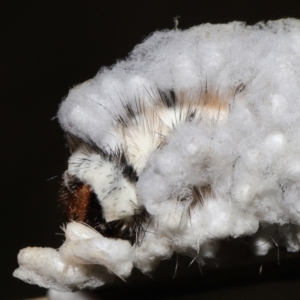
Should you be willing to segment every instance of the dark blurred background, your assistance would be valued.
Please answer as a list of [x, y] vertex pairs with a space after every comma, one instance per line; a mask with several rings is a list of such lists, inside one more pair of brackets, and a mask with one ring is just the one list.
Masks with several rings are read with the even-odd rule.
[[[192, 0], [80, 0], [18, 1], [10, 0], [0, 3], [1, 40], [1, 91], [1, 147], [1, 203], [5, 205], [1, 210], [1, 284], [0, 299], [21, 299], [45, 295], [45, 290], [22, 282], [11, 275], [17, 264], [17, 252], [26, 246], [59, 247], [63, 240], [61, 227], [63, 220], [57, 201], [60, 177], [65, 169], [68, 156], [63, 134], [55, 118], [59, 104], [73, 86], [94, 76], [100, 67], [114, 64], [116, 60], [125, 58], [134, 46], [155, 30], [170, 29], [174, 27], [173, 18], [180, 15], [179, 28], [184, 29], [204, 22], [221, 23], [237, 20], [252, 24], [262, 20], [271, 20], [287, 17], [300, 18], [300, 1], [294, 1]], [[172, 299], [197, 299], [280, 299], [290, 297], [297, 298], [300, 281], [300, 259], [298, 254], [287, 254], [275, 248], [268, 257], [254, 258], [248, 250], [245, 242], [229, 241], [217, 260], [209, 263], [200, 270], [196, 265], [188, 269], [183, 258], [179, 258], [177, 275], [173, 278], [177, 257], [160, 267], [156, 281], [149, 278], [140, 285], [129, 283], [116, 290], [109, 286], [103, 290], [103, 299], [147, 299]], [[163, 281], [163, 269], [171, 281]], [[143, 276], [136, 272], [137, 277]]]

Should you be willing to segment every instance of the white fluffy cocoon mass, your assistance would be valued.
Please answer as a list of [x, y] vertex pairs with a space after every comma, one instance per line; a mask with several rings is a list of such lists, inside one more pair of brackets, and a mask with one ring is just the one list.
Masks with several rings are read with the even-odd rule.
[[[97, 195], [107, 222], [119, 220], [129, 223], [132, 214], [144, 209], [150, 216], [139, 221], [144, 233], [137, 244], [118, 238], [108, 238], [80, 223], [69, 223], [66, 228], [66, 241], [59, 250], [30, 248], [21, 251], [19, 258], [20, 267], [14, 275], [24, 280], [60, 290], [71, 290], [100, 286], [114, 274], [122, 278], [129, 276], [132, 268], [136, 267], [146, 273], [151, 272], [161, 260], [171, 257], [174, 252], [189, 255], [201, 262], [202, 258], [215, 256], [221, 239], [252, 236], [254, 253], [262, 256], [279, 243], [289, 251], [298, 251], [300, 231], [300, 125], [300, 20], [284, 19], [250, 26], [237, 22], [220, 25], [205, 24], [186, 30], [168, 30], [156, 32], [134, 48], [127, 59], [101, 71], [92, 79], [72, 89], [58, 111], [59, 122], [65, 131], [106, 152], [123, 151], [128, 163], [135, 169], [139, 180], [130, 182], [112, 161], [96, 151], [92, 153], [93, 162], [85, 163], [81, 151], [74, 152], [70, 158], [68, 172], [88, 185]], [[118, 207], [113, 217], [108, 217], [113, 210], [112, 202], [122, 198], [123, 192], [108, 201], [106, 185], [113, 186], [112, 191], [127, 189], [126, 198]], [[113, 175], [114, 181], [106, 184], [106, 177]], [[73, 170], [77, 160], [79, 169]]]

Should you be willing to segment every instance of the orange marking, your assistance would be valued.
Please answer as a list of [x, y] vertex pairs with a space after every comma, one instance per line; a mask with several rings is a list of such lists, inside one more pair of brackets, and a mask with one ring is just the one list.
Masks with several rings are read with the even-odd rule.
[[86, 214], [90, 202], [91, 190], [89, 186], [84, 184], [80, 186], [79, 186], [76, 191], [73, 192], [75, 193], [69, 193], [69, 197], [67, 198], [68, 208], [67, 214], [69, 219], [76, 220], [81, 222], [85, 222]]

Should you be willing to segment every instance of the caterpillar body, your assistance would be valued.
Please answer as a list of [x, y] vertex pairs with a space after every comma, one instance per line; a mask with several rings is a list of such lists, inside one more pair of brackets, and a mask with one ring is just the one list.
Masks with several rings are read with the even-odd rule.
[[[146, 273], [153, 271], [160, 261], [170, 257], [175, 253], [186, 255], [201, 264], [205, 257], [214, 257], [218, 249], [218, 242], [229, 237], [253, 236], [253, 248], [256, 255], [265, 255], [277, 242], [293, 253], [300, 249], [300, 204], [299, 200], [300, 184], [299, 126], [300, 64], [300, 23], [292, 18], [250, 26], [237, 22], [221, 25], [204, 24], [184, 31], [176, 30], [156, 32], [133, 50], [128, 59], [108, 69], [102, 69], [96, 77], [72, 89], [60, 107], [58, 115], [61, 124], [66, 133], [71, 152], [61, 189], [60, 202], [69, 221], [64, 229], [66, 239], [59, 250], [48, 248], [27, 248], [20, 251], [19, 266], [14, 275], [28, 282], [63, 291], [100, 287], [115, 275], [123, 279], [127, 278], [135, 267]], [[281, 228], [275, 242], [269, 233], [274, 227]]]

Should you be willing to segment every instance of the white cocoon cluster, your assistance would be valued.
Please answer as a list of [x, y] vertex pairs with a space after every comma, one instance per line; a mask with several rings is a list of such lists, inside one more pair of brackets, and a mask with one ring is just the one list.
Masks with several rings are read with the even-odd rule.
[[[82, 224], [72, 222], [66, 226], [66, 241], [59, 250], [30, 248], [21, 251], [19, 258], [20, 267], [15, 274], [19, 278], [59, 290], [71, 290], [100, 286], [113, 274], [126, 279], [134, 266], [146, 273], [151, 272], [161, 260], [171, 257], [174, 252], [184, 254], [201, 261], [205, 257], [213, 257], [218, 249], [218, 240], [253, 235], [253, 250], [258, 255], [263, 255], [279, 243], [289, 251], [299, 251], [300, 221], [300, 62], [300, 21], [293, 19], [284, 19], [276, 21], [248, 26], [240, 22], [218, 25], [205, 24], [186, 30], [173, 30], [157, 32], [135, 47], [127, 59], [119, 62], [110, 68], [102, 69], [96, 77], [72, 89], [62, 104], [58, 113], [60, 123], [64, 130], [87, 142], [92, 141], [97, 147], [111, 151], [121, 149], [128, 152], [129, 162], [137, 169], [138, 180], [134, 185], [128, 182], [128, 202], [132, 203], [131, 211], [142, 208], [150, 214], [150, 221], [142, 226], [146, 229], [140, 244], [131, 246], [128, 241], [104, 237], [99, 233]], [[191, 107], [197, 106], [196, 99], [207, 93], [220, 100], [228, 109], [215, 111], [203, 106], [201, 121], [196, 122], [188, 121], [179, 122], [178, 108], [183, 110], [186, 103]], [[142, 131], [129, 127], [134, 133], [129, 137], [124, 136], [117, 119], [125, 114], [124, 109], [128, 105], [137, 116], [136, 127], [141, 127]], [[143, 106], [147, 119], [158, 117], [163, 125], [156, 123], [165, 139], [164, 145], [156, 146], [158, 138], [153, 132], [153, 141], [147, 136], [151, 130], [138, 115], [141, 111], [139, 105]], [[156, 101], [162, 93], [168, 97], [184, 94], [185, 104], [181, 107], [160, 109]], [[92, 187], [95, 180], [94, 191], [102, 190], [101, 181], [88, 177], [93, 171], [73, 171], [71, 164], [77, 154], [70, 157], [69, 173], [87, 181]], [[209, 187], [209, 192], [202, 196], [203, 203], [193, 203], [195, 190]], [[135, 133], [138, 138], [134, 147], [132, 139]], [[278, 237], [274, 239], [274, 232], [279, 232]], [[110, 210], [109, 200], [105, 212]]]
[[27, 282], [36, 284], [61, 291], [72, 291], [75, 289], [89, 289], [98, 287], [111, 280], [113, 274], [121, 278], [129, 276], [133, 267], [132, 258], [132, 248], [128, 241], [111, 239], [105, 238], [99, 233], [85, 225], [74, 222], [70, 222], [65, 229], [66, 240], [60, 249], [43, 248], [29, 247], [21, 250], [18, 256], [20, 267], [14, 273], [15, 276]]

